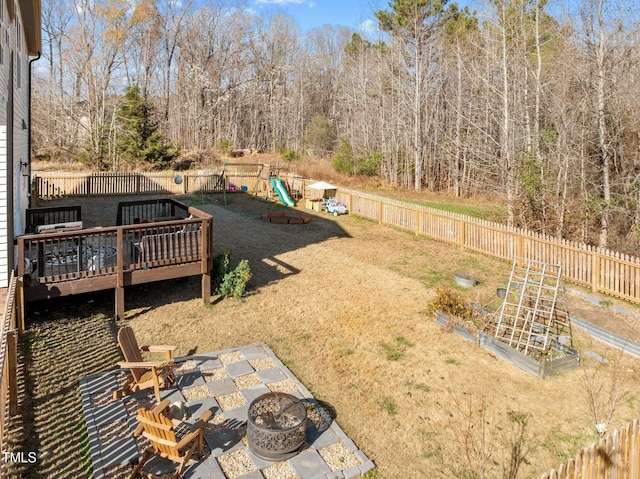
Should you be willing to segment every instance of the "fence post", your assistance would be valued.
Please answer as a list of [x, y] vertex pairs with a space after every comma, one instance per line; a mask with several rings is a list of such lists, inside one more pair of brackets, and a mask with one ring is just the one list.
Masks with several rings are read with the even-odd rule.
[[597, 293], [598, 288], [600, 273], [600, 263], [598, 259], [598, 255], [595, 249], [592, 253], [592, 291]]
[[417, 207], [415, 210], [415, 234], [418, 235], [420, 234], [420, 211]]
[[25, 325], [25, 305], [24, 286], [23, 277], [16, 278], [16, 312], [17, 316], [16, 320], [18, 331], [20, 334], [24, 333]]
[[384, 204], [381, 198], [379, 201], [379, 224], [383, 224], [383, 206]]
[[460, 249], [464, 249], [465, 245], [466, 235], [466, 221], [461, 219], [460, 224], [459, 243]]
[[524, 246], [524, 238], [522, 234], [523, 233], [518, 233], [517, 238], [517, 243], [516, 247], [517, 249], [516, 253], [516, 257], [521, 258], [525, 257], [524, 256], [523, 252]]
[[40, 183], [41, 185], [42, 178], [34, 174], [31, 180], [32, 184], [32, 188], [35, 192], [35, 196], [32, 194], [29, 198], [29, 207], [33, 207], [36, 203], [35, 203], [40, 197], [41, 192], [41, 188]]

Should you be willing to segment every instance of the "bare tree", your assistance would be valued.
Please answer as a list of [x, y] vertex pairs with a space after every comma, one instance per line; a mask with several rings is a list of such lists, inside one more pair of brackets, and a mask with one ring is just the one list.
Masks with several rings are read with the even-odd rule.
[[392, 34], [403, 69], [403, 82], [407, 89], [406, 103], [411, 113], [411, 120], [410, 129], [412, 133], [411, 145], [413, 158], [414, 178], [414, 190], [422, 190], [423, 180], [424, 154], [424, 130], [426, 98], [425, 89], [429, 87], [430, 74], [429, 69], [433, 65], [434, 41], [439, 30], [444, 12], [443, 3], [429, 0], [395, 0], [390, 4], [392, 11], [380, 11], [376, 13], [381, 29]]

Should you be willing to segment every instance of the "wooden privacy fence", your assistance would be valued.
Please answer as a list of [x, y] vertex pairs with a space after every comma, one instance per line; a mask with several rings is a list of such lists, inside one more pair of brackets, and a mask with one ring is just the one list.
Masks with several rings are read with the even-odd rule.
[[616, 430], [613, 434], [601, 439], [599, 444], [580, 450], [575, 458], [570, 460], [566, 465], [562, 464], [557, 471], [553, 470], [543, 475], [541, 479], [638, 479], [640, 475], [640, 431], [638, 418], [620, 430]]
[[18, 309], [21, 302], [19, 297], [22, 293], [21, 283], [12, 273], [6, 299], [4, 316], [0, 325], [0, 373], [1, 377], [0, 384], [0, 460], [2, 461], [0, 469], [0, 477], [7, 477], [6, 463], [12, 452], [7, 449], [8, 439], [8, 425], [10, 416], [17, 414], [17, 333], [23, 331], [23, 313]]
[[612, 295], [636, 303], [640, 303], [640, 259], [604, 249], [533, 232], [463, 215], [347, 189], [338, 189], [337, 198], [346, 204], [351, 214], [458, 246], [507, 260], [519, 257], [536, 261], [562, 265], [563, 279], [590, 288], [594, 291]]
[[[640, 304], [640, 259], [593, 246], [557, 238], [445, 211], [348, 189], [339, 188], [336, 197], [346, 204], [352, 214], [434, 239], [510, 261], [515, 257], [562, 265], [563, 279], [590, 288], [595, 292], [600, 292]], [[219, 172], [212, 170], [182, 172], [126, 173], [36, 173], [33, 178], [35, 194], [42, 199], [71, 196], [142, 194], [182, 194], [220, 191]], [[247, 168], [237, 171], [225, 171], [222, 187], [226, 189], [232, 184], [252, 193], [268, 188], [259, 168]], [[318, 192], [305, 187], [316, 180], [304, 179], [302, 183], [302, 198]], [[283, 178], [299, 181], [300, 177], [287, 176]]]

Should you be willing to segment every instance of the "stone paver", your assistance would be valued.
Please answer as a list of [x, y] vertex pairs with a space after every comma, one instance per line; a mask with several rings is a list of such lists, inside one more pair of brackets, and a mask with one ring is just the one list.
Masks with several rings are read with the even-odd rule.
[[[263, 478], [261, 471], [275, 464], [257, 457], [250, 451], [245, 439], [248, 406], [256, 398], [270, 391], [265, 385], [290, 380], [299, 391], [292, 393], [303, 400], [309, 410], [319, 411], [321, 419], [308, 422], [305, 446], [301, 452], [288, 460], [289, 465], [300, 479], [353, 478], [359, 477], [375, 467], [373, 463], [347, 436], [306, 389], [265, 344], [259, 343], [242, 347], [176, 359], [178, 366], [188, 360], [194, 361], [195, 369], [176, 375], [177, 388], [161, 391], [161, 398], [185, 403], [191, 414], [191, 420], [196, 420], [203, 411], [211, 409], [213, 416], [205, 431], [205, 439], [209, 452], [199, 461], [185, 469], [184, 479], [212, 478], [217, 479], [228, 479], [218, 461], [221, 456], [229, 454], [246, 454], [251, 460], [254, 470], [240, 477], [244, 479], [254, 479]], [[131, 407], [123, 407], [132, 397], [98, 403], [91, 398], [109, 396], [108, 392], [115, 390], [124, 378], [123, 371], [111, 371], [81, 379], [80, 388], [92, 459], [95, 479], [105, 479], [105, 471], [109, 468], [121, 464], [137, 462], [139, 455], [132, 435], [137, 422]], [[359, 464], [343, 471], [332, 471], [317, 451], [341, 440], [358, 460]], [[99, 428], [117, 421], [124, 421], [129, 429], [128, 433], [106, 444], [102, 444], [98, 434]], [[181, 390], [207, 384], [210, 396], [186, 402]], [[239, 389], [233, 378], [255, 373], [261, 383]], [[223, 368], [229, 377], [206, 383], [201, 373]], [[255, 372], [249, 361], [270, 358], [276, 367]], [[166, 462], [155, 459], [144, 471], [163, 472], [171, 465]], [[223, 365], [218, 356], [240, 353], [242, 360]], [[245, 404], [223, 412], [224, 401], [229, 399], [229, 395]], [[156, 404], [150, 389], [144, 396], [149, 404]]]
[[319, 475], [323, 476], [332, 471], [331, 470], [316, 450], [309, 450], [290, 459], [289, 462], [298, 476], [302, 478], [309, 477], [315, 477]]

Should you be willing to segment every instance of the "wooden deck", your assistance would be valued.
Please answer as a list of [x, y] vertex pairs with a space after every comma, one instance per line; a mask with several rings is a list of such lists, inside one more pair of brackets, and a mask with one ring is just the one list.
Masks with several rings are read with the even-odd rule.
[[[18, 237], [18, 276], [24, 279], [24, 302], [109, 289], [115, 289], [115, 316], [120, 319], [124, 317], [124, 288], [133, 285], [197, 275], [202, 277], [202, 299], [207, 305], [210, 301], [213, 246], [212, 238], [213, 230], [211, 215], [171, 199], [145, 200], [119, 203], [116, 226], [83, 229], [81, 221], [58, 222], [68, 207], [29, 210], [27, 222], [38, 232]], [[72, 214], [68, 218], [78, 218]]]

